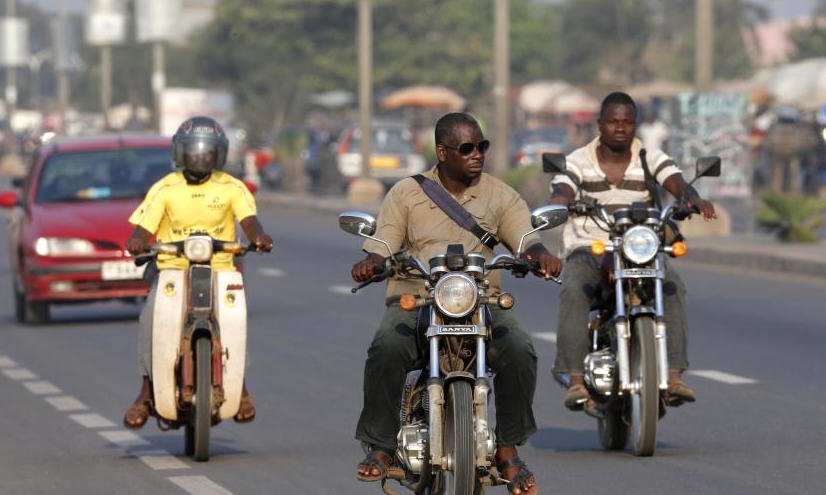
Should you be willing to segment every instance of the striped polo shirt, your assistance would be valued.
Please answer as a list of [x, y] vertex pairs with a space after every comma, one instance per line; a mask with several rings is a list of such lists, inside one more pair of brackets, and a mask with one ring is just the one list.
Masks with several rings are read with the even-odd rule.
[[[621, 181], [616, 185], [609, 183], [598, 162], [597, 151], [599, 144], [599, 136], [588, 144], [573, 151], [566, 159], [566, 167], [577, 180], [563, 174], [556, 174], [551, 181], [551, 189], [556, 184], [567, 184], [576, 191], [580, 185], [583, 197], [593, 197], [600, 204], [605, 206], [609, 214], [619, 208], [628, 206], [634, 202], [650, 202], [652, 198], [645, 185], [644, 174], [639, 155], [642, 145], [640, 139], [634, 138], [631, 149], [632, 155], [631, 161]], [[568, 221], [564, 228], [563, 237], [564, 252], [566, 256], [579, 247], [590, 246], [596, 239], [607, 243], [609, 238], [608, 233], [600, 228], [593, 220], [583, 216], [577, 216]], [[665, 180], [675, 174], [681, 173], [674, 160], [659, 149], [646, 150], [646, 159], [649, 170], [658, 184], [663, 184]]]

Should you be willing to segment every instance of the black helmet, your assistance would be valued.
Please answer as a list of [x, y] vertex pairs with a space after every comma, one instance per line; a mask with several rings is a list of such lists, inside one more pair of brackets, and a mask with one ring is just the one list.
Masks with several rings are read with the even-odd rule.
[[212, 118], [200, 116], [187, 119], [178, 129], [173, 137], [173, 157], [176, 167], [183, 169], [183, 173], [188, 183], [193, 184], [200, 184], [207, 180], [214, 169], [222, 169], [225, 163], [228, 149], [228, 138], [219, 124]]

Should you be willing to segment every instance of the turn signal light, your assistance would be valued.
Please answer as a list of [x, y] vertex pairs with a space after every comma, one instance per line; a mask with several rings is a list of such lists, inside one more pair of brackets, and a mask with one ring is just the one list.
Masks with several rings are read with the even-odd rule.
[[399, 303], [401, 309], [408, 312], [412, 311], [418, 307], [418, 302], [416, 296], [412, 294], [403, 294], [400, 299]]
[[507, 310], [511, 309], [515, 304], [515, 299], [513, 295], [507, 292], [503, 292], [498, 296], [497, 301], [498, 306], [502, 309]]
[[604, 243], [601, 241], [594, 241], [591, 246], [591, 250], [594, 255], [599, 256], [603, 255], [606, 251], [606, 247]]
[[687, 251], [687, 245], [682, 241], [678, 241], [673, 244], [671, 254], [674, 257], [680, 257], [685, 255]]

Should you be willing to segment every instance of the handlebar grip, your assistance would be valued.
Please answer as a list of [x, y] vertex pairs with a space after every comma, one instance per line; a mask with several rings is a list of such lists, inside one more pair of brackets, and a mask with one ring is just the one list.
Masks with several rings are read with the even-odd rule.
[[152, 253], [154, 254], [143, 254], [135, 256], [134, 261], [135, 265], [138, 267], [142, 266], [152, 260], [156, 257], [156, 254]]
[[701, 212], [697, 206], [687, 207], [683, 206], [676, 210], [672, 217], [675, 220], [680, 221], [684, 220], [689, 216], [693, 214], [698, 214]]

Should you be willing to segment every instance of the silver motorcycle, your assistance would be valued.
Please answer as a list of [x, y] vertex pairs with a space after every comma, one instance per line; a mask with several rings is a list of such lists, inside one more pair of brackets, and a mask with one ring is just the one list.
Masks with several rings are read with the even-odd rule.
[[[411, 371], [406, 378], [400, 408], [401, 427], [397, 436], [396, 465], [387, 469], [388, 477], [417, 494], [471, 495], [481, 493], [482, 486], [505, 483], [492, 466], [496, 445], [495, 433], [488, 420], [489, 370], [485, 359], [492, 328], [488, 306], [495, 305], [506, 310], [513, 307], [516, 299], [507, 292], [491, 294], [488, 277], [494, 270], [509, 270], [518, 278], [538, 269], [536, 262], [527, 262], [521, 254], [526, 235], [564, 224], [568, 217], [567, 207], [555, 205], [538, 208], [532, 212], [533, 229], [522, 236], [515, 256], [499, 254], [486, 264], [483, 254], [465, 253], [462, 244], [449, 245], [446, 253], [431, 258], [427, 266], [404, 251], [393, 253], [386, 241], [373, 237], [377, 222], [372, 216], [359, 212], [344, 212], [339, 217], [340, 227], [346, 232], [380, 242], [388, 249], [384, 270], [351, 291], [394, 276], [423, 280], [427, 297], [404, 294], [399, 304], [404, 311], [418, 311], [418, 326], [427, 342], [424, 348], [424, 369]], [[382, 490], [388, 494], [394, 493], [382, 480]]]
[[[584, 198], [578, 191], [578, 199], [568, 206], [571, 214], [588, 216], [596, 225], [609, 233], [609, 243], [595, 242], [590, 249], [595, 256], [603, 256], [603, 282], [598, 303], [592, 310], [587, 330], [590, 336], [591, 348], [584, 361], [584, 379], [592, 400], [581, 404], [583, 411], [597, 419], [600, 442], [608, 450], [624, 450], [630, 436], [636, 456], [652, 456], [655, 450], [658, 420], [665, 414], [665, 405], [679, 405], [679, 401], [666, 395], [669, 368], [666, 346], [666, 326], [664, 317], [663, 284], [665, 277], [665, 256], [679, 257], [685, 254], [686, 247], [674, 222], [700, 211], [686, 207], [684, 198], [661, 210], [640, 202], [617, 210], [611, 214], [593, 198]], [[704, 157], [697, 160], [695, 181], [701, 177], [716, 177], [720, 175], [720, 157]], [[543, 164], [546, 172], [566, 174], [565, 155], [546, 152], [543, 156]], [[553, 375], [561, 385], [568, 388], [571, 376], [561, 373]]]

